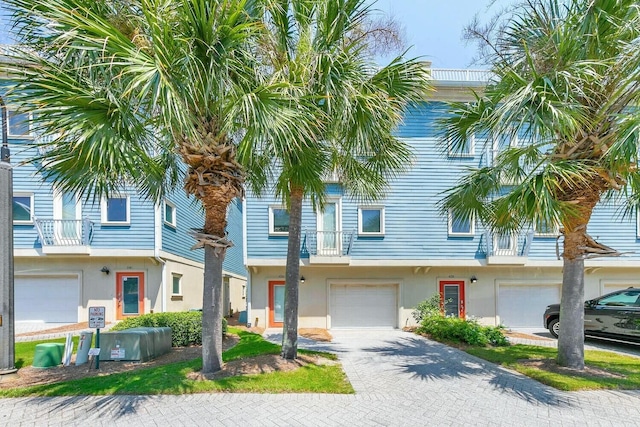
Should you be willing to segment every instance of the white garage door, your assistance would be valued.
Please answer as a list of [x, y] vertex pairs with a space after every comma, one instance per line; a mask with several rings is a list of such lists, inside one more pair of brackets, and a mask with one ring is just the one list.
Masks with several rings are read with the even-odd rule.
[[15, 321], [37, 321], [67, 323], [78, 323], [79, 289], [78, 276], [33, 276], [15, 277]]
[[498, 314], [500, 318], [500, 323], [508, 327], [535, 328], [543, 328], [542, 318], [547, 305], [560, 302], [560, 285], [510, 285], [506, 284], [499, 286]]
[[395, 328], [397, 324], [397, 287], [393, 285], [331, 285], [331, 328], [366, 327], [386, 327]]

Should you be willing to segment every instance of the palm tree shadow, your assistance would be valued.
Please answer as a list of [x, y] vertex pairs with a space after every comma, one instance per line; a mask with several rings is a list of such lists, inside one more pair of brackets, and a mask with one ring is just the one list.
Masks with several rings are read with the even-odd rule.
[[[73, 396], [57, 398], [52, 398], [59, 401], [51, 406], [49, 413], [59, 413], [70, 408], [75, 409], [82, 407], [85, 413], [102, 420], [113, 420], [138, 413], [138, 407], [145, 401], [149, 399], [149, 396], [139, 395], [113, 395], [111, 396], [103, 396], [96, 400], [92, 396], [90, 400], [85, 396]], [[33, 399], [31, 404], [38, 405], [42, 404], [40, 399]]]
[[480, 383], [487, 383], [507, 395], [511, 395], [528, 402], [535, 402], [559, 407], [564, 406], [573, 406], [570, 394], [553, 389], [534, 380], [481, 359], [454, 348], [417, 336], [413, 336], [387, 342], [388, 346], [368, 348], [364, 351], [392, 358], [398, 358], [402, 360], [393, 364], [403, 372], [410, 374], [412, 379], [417, 379], [421, 381], [433, 381], [465, 379]]

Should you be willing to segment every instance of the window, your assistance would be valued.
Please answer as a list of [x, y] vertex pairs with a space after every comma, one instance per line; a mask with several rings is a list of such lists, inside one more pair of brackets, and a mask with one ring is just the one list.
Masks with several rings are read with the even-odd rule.
[[164, 206], [164, 223], [173, 227], [176, 227], [176, 206], [172, 203], [166, 200], [165, 199]]
[[473, 218], [469, 217], [464, 217], [455, 215], [452, 211], [449, 211], [449, 229], [448, 234], [454, 236], [470, 236], [474, 234], [474, 223]]
[[103, 224], [122, 225], [129, 225], [129, 196], [120, 196], [118, 197], [112, 197], [102, 200], [101, 221]]
[[464, 142], [462, 146], [458, 146], [454, 147], [451, 140], [449, 143], [449, 153], [448, 153], [450, 157], [470, 157], [474, 155], [475, 141], [475, 135], [470, 135]]
[[535, 224], [534, 233], [536, 237], [556, 237], [559, 233], [559, 228], [557, 224], [550, 224], [540, 221]]
[[29, 224], [33, 222], [33, 201], [34, 197], [32, 193], [14, 193], [13, 198], [13, 222], [16, 224]]
[[628, 306], [635, 307], [640, 295], [640, 292], [636, 290], [632, 290], [628, 291], [625, 291], [608, 296], [603, 298], [598, 301], [598, 305], [611, 306]]
[[269, 235], [288, 235], [289, 227], [289, 215], [288, 211], [284, 208], [280, 206], [269, 206]]
[[385, 233], [384, 226], [385, 221], [384, 214], [384, 207], [366, 206], [358, 208], [358, 235], [382, 235]]
[[182, 275], [173, 273], [175, 274], [172, 274], [172, 295], [180, 295], [182, 294], [181, 283]]
[[30, 117], [29, 113], [25, 113], [8, 110], [8, 135], [11, 136], [21, 136], [19, 137], [31, 136], [30, 131]]

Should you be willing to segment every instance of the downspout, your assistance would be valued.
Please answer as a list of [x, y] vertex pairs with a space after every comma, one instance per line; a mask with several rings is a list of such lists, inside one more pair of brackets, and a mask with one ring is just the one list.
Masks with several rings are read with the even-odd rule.
[[166, 262], [160, 256], [160, 251], [162, 247], [162, 217], [161, 206], [162, 202], [158, 202], [154, 208], [154, 260], [161, 265], [161, 312], [167, 312], [167, 303], [166, 280], [165, 274]]
[[247, 208], [246, 197], [243, 197], [242, 202], [242, 223], [243, 229], [242, 233], [243, 245], [243, 260], [245, 268], [247, 272], [246, 297], [246, 318], [247, 324], [250, 324], [251, 314], [251, 282], [252, 274], [248, 265], [247, 231]]

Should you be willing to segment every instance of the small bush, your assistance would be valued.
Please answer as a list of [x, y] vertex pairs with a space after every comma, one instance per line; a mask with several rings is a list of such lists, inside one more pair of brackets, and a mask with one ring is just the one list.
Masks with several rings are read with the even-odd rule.
[[440, 315], [425, 317], [416, 332], [423, 333], [430, 335], [433, 339], [441, 341], [449, 341], [463, 343], [476, 346], [485, 346], [489, 344], [496, 346], [503, 346], [508, 345], [508, 341], [502, 332], [502, 327], [483, 326], [473, 319], [466, 320], [453, 317], [444, 317]]
[[[202, 311], [192, 311], [190, 312], [168, 312], [147, 314], [136, 317], [132, 317], [118, 323], [111, 328], [112, 331], [122, 330], [139, 327], [170, 327], [172, 335], [172, 346], [177, 347], [182, 347], [192, 345], [198, 345], [202, 344]], [[227, 334], [227, 321], [223, 317], [222, 322], [222, 328], [223, 334]]]
[[419, 303], [413, 311], [412, 315], [416, 322], [420, 323], [427, 317], [440, 315], [441, 311], [440, 294], [435, 294], [427, 299]]

